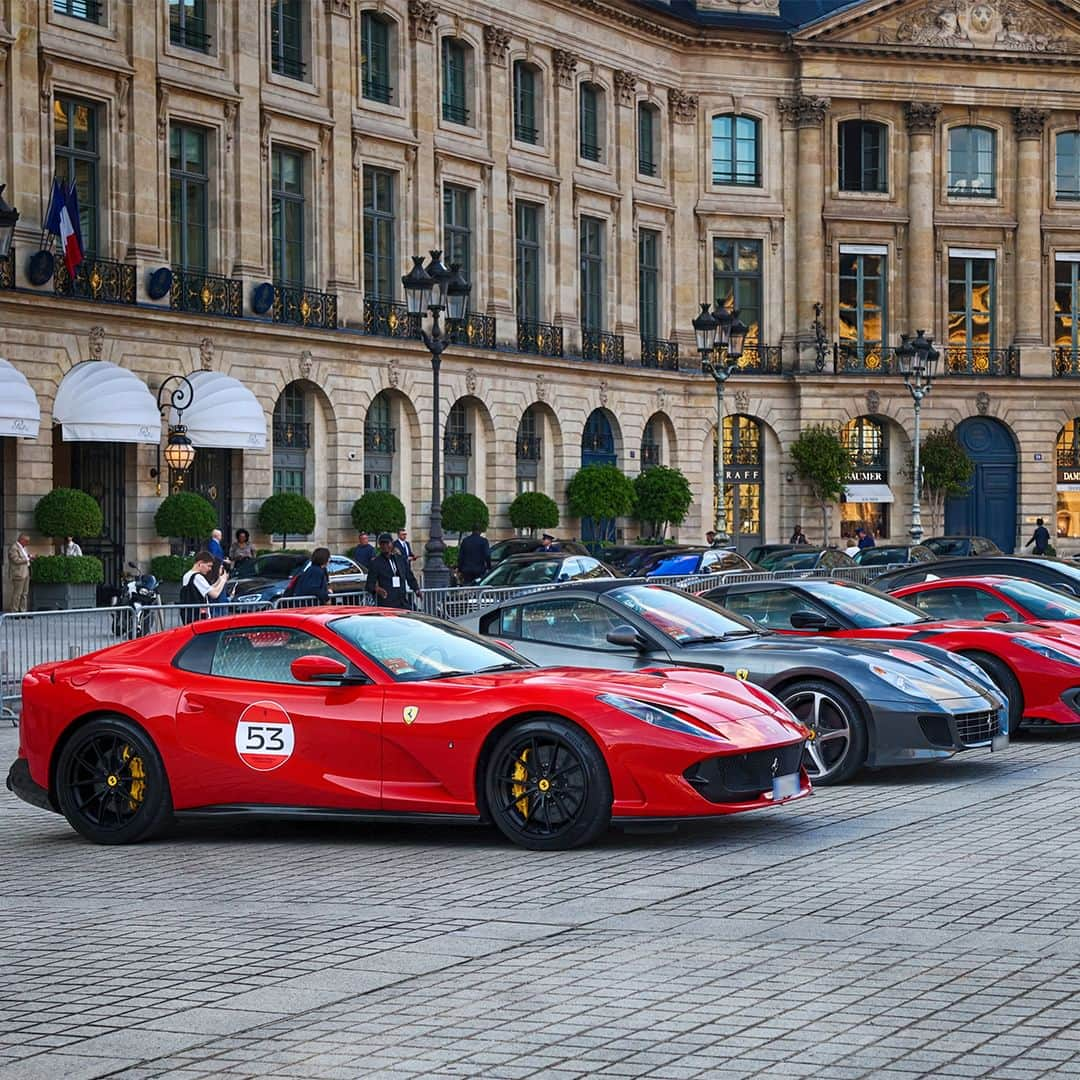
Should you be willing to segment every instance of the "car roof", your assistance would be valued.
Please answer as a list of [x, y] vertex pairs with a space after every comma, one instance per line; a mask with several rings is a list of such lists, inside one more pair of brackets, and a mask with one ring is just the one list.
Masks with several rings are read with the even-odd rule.
[[1001, 574], [966, 574], [935, 578], [902, 586], [905, 589], [909, 588], [914, 589], [926, 586], [986, 585], [1000, 587], [1020, 580], [1028, 584], [1040, 585], [1044, 583], [1031, 581], [1027, 579], [1021, 579]]
[[238, 628], [263, 626], [270, 620], [279, 625], [300, 626], [315, 623], [322, 625], [347, 615], [359, 615], [375, 617], [415, 617], [421, 613], [396, 609], [339, 605], [314, 607], [281, 608], [267, 611], [249, 612], [227, 615], [216, 615], [211, 619], [202, 620], [182, 629], [189, 629], [196, 634], [200, 634]]
[[760, 581], [737, 581], [718, 586], [710, 592], [722, 589], [727, 592], [774, 591], [786, 588], [800, 588], [822, 583], [859, 588], [861, 583], [854, 582], [833, 578], [789, 578], [791, 579]]
[[543, 552], [523, 553], [509, 556], [503, 562], [511, 564], [523, 564], [546, 561], [559, 561], [571, 557], [582, 557], [580, 553], [563, 551], [547, 551]]

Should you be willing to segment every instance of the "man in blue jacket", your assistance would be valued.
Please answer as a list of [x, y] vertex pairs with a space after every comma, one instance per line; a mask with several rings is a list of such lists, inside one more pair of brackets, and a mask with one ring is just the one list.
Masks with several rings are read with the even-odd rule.
[[484, 576], [491, 567], [490, 546], [488, 541], [481, 533], [479, 524], [473, 526], [471, 533], [460, 542], [458, 553], [458, 571], [463, 584], [472, 584], [479, 578]]

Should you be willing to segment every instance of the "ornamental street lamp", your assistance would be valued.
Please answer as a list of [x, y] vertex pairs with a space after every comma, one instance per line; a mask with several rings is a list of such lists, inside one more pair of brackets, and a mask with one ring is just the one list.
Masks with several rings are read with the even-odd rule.
[[723, 435], [724, 403], [724, 386], [742, 355], [748, 327], [738, 318], [739, 310], [730, 310], [717, 299], [714, 311], [710, 312], [708, 303], [702, 303], [700, 315], [692, 321], [703, 370], [714, 378], [716, 389], [716, 455], [714, 461], [714, 487], [715, 505], [714, 522], [715, 542], [721, 545], [729, 544], [724, 487]]
[[[422, 339], [431, 354], [433, 383], [433, 439], [429, 537], [425, 547], [423, 583], [425, 589], [444, 589], [450, 586], [450, 572], [444, 561], [445, 546], [442, 534], [441, 506], [440, 371], [442, 354], [450, 343], [448, 332], [465, 317], [471, 287], [462, 274], [460, 264], [454, 263], [447, 269], [440, 250], [431, 250], [429, 263], [425, 269], [422, 256], [413, 256], [413, 268], [402, 278], [408, 314], [415, 319]], [[422, 322], [426, 312], [431, 315], [431, 332], [425, 331]], [[447, 324], [445, 329], [439, 320], [445, 307]]]
[[[182, 375], [173, 375], [166, 378], [159, 387], [157, 402], [160, 411], [170, 408], [176, 412], [177, 422], [169, 425], [167, 442], [164, 452], [165, 463], [172, 474], [176, 474], [181, 485], [186, 472], [193, 465], [197, 451], [187, 435], [187, 428], [180, 422], [183, 411], [191, 405], [193, 398], [193, 388], [189, 379]], [[150, 475], [157, 480], [156, 493], [161, 495], [161, 461], [163, 455], [159, 439], [157, 449], [157, 466]], [[168, 390], [168, 400], [165, 399], [166, 391], [173, 383], [179, 384]]]
[[924, 330], [919, 329], [913, 340], [910, 334], [901, 334], [901, 344], [895, 352], [905, 385], [912, 396], [914, 405], [913, 498], [910, 534], [913, 544], [920, 544], [923, 534], [921, 519], [921, 503], [922, 481], [920, 459], [920, 428], [922, 400], [930, 393], [940, 354], [933, 346], [933, 338], [926, 336]]

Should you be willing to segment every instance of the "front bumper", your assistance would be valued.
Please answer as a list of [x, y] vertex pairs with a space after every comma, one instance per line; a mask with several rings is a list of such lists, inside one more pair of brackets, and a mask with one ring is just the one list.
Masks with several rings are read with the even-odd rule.
[[874, 708], [874, 729], [867, 761], [869, 767], [882, 767], [945, 759], [959, 752], [980, 749], [994, 752], [1008, 746], [1007, 717], [1004, 710], [996, 710], [970, 702], [964, 702], [953, 709], [909, 708], [887, 705]]
[[6, 782], [7, 788], [24, 801], [36, 807], [54, 812], [60, 812], [51, 802], [48, 791], [34, 781], [31, 775], [28, 761], [24, 758], [17, 758], [10, 767]]

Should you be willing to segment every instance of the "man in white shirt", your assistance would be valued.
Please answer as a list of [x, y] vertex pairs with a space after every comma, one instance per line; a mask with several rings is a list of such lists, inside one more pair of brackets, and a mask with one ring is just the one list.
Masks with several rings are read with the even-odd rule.
[[214, 566], [214, 556], [205, 548], [196, 555], [192, 568], [182, 578], [179, 601], [187, 608], [182, 614], [183, 621], [188, 622], [193, 621], [196, 616], [203, 617], [204, 611], [195, 612], [194, 607], [201, 600], [209, 604], [220, 597], [228, 581], [228, 575], [223, 569], [212, 585], [209, 578]]
[[30, 580], [30, 568], [31, 558], [26, 546], [29, 542], [29, 538], [25, 533], [19, 534], [15, 542], [9, 546], [7, 553], [7, 571], [9, 579], [10, 591], [7, 611], [12, 612], [26, 612]]

